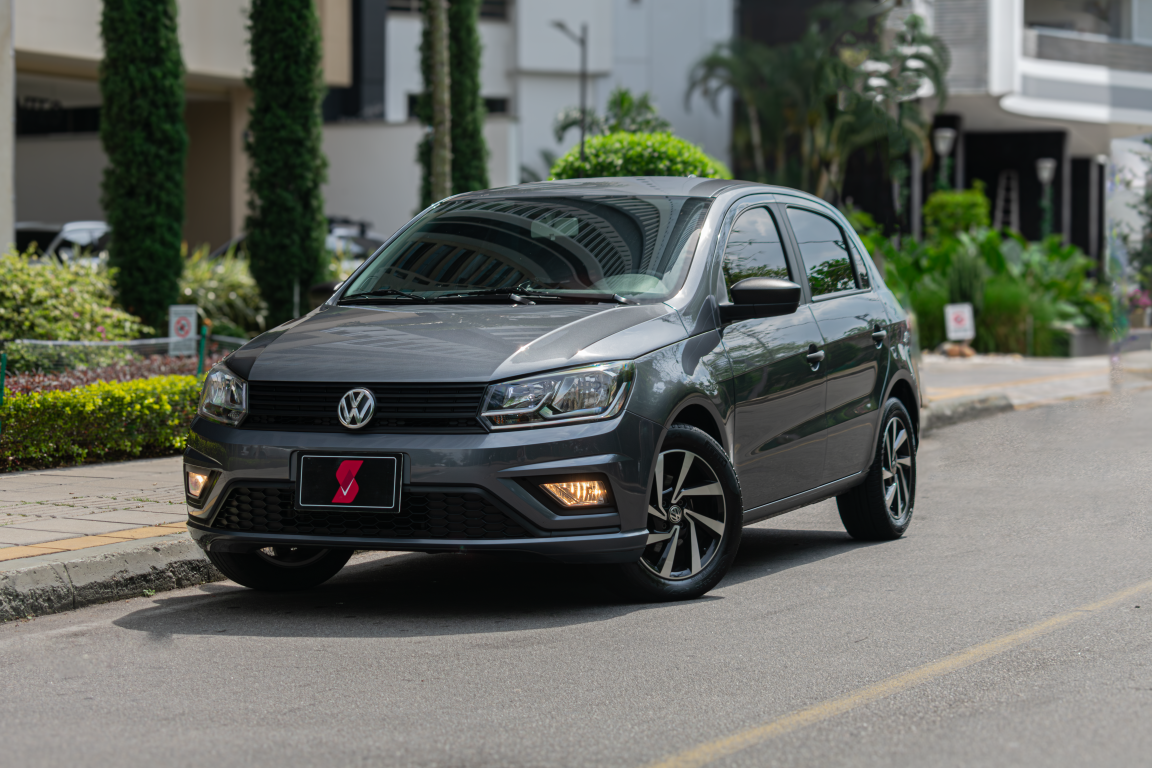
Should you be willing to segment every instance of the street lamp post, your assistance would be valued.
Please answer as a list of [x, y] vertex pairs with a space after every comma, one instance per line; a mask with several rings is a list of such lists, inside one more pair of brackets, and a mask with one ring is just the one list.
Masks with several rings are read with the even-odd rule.
[[948, 190], [952, 188], [951, 176], [952, 172], [952, 159], [951, 155], [957, 135], [956, 130], [948, 127], [940, 127], [933, 132], [933, 145], [939, 161], [939, 169], [937, 183], [937, 190]]
[[1052, 183], [1054, 179], [1057, 162], [1054, 158], [1041, 158], [1036, 161], [1036, 170], [1038, 179], [1042, 186], [1042, 194], [1040, 206], [1041, 210], [1041, 238], [1045, 239], [1052, 234], [1053, 218], [1052, 193]]
[[581, 31], [579, 35], [575, 33], [561, 20], [555, 20], [551, 24], [580, 46], [580, 150], [581, 166], [585, 161], [585, 143], [587, 112], [586, 102], [587, 82], [587, 52], [588, 30], [586, 23], [581, 24]]

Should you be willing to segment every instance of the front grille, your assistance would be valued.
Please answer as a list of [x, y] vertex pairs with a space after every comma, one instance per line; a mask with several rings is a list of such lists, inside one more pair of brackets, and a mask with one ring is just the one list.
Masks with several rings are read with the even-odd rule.
[[404, 384], [322, 384], [255, 381], [248, 384], [249, 413], [241, 428], [321, 432], [348, 431], [337, 419], [337, 408], [341, 397], [354, 387], [364, 387], [373, 391], [377, 404], [373, 421], [356, 432], [484, 433], [484, 429], [477, 418], [486, 384], [444, 384], [426, 383]]
[[526, 538], [532, 535], [479, 490], [466, 488], [406, 489], [402, 492], [400, 510], [396, 513], [377, 513], [334, 511], [301, 511], [293, 508], [293, 486], [253, 487], [233, 487], [210, 527], [222, 530], [321, 537], [349, 537], [403, 539], [505, 539]]

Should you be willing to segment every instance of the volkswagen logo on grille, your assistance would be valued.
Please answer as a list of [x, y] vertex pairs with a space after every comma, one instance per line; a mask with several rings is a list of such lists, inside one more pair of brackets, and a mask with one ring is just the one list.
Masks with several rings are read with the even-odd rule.
[[342, 396], [338, 406], [338, 418], [341, 424], [350, 429], [358, 429], [367, 425], [372, 419], [376, 405], [374, 395], [369, 389], [357, 388], [349, 391]]

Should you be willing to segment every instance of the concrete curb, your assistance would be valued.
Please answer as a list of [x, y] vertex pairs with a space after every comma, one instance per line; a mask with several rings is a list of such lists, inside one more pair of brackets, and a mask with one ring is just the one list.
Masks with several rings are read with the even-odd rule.
[[141, 596], [147, 590], [159, 592], [225, 579], [185, 532], [144, 541], [129, 541], [77, 552], [63, 552], [10, 561], [0, 566], [0, 622], [56, 613], [98, 603]]
[[973, 420], [1013, 410], [1014, 406], [1005, 394], [988, 394], [946, 400], [934, 403], [921, 411], [921, 435], [929, 434], [942, 427]]

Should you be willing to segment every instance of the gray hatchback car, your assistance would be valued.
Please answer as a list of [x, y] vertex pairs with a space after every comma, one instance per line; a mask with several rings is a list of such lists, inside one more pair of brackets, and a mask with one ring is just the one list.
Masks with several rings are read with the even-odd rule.
[[736, 556], [743, 526], [834, 496], [849, 535], [874, 540], [900, 537], [910, 524], [915, 496], [919, 395], [906, 316], [840, 212], [817, 198], [787, 188], [698, 178], [608, 178], [531, 184], [459, 195], [431, 206], [393, 236], [319, 308], [256, 338], [209, 372], [184, 456], [189, 531], [220, 571], [245, 586], [272, 591], [315, 587], [341, 570], [354, 550], [499, 553], [614, 565], [622, 588], [644, 600], [701, 596], [721, 580]]

